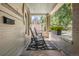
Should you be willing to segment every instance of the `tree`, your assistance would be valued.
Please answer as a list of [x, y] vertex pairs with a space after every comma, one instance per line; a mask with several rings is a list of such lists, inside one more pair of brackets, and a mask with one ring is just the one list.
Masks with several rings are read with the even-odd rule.
[[71, 13], [72, 8], [70, 7], [72, 7], [70, 3], [66, 3], [68, 4], [64, 4], [55, 14], [51, 16], [51, 25], [54, 26], [63, 26], [65, 30], [69, 28], [67, 27], [71, 24], [72, 20], [71, 22], [72, 18], [72, 11]]
[[46, 18], [44, 15], [40, 17], [40, 21], [41, 27], [44, 29], [42, 30], [46, 30], [45, 26], [46, 27], [45, 17]]

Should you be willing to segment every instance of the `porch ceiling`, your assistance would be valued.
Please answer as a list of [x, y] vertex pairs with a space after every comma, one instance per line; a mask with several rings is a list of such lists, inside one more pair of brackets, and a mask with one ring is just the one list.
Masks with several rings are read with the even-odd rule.
[[56, 4], [57, 3], [27, 3], [27, 7], [28, 6], [31, 13], [32, 14], [46, 14], [52, 11], [54, 7]]

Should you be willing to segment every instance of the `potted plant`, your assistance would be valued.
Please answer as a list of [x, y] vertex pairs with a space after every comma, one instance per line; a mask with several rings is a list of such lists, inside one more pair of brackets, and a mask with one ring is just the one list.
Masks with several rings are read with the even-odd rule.
[[59, 26], [53, 26], [52, 25], [51, 30], [55, 31], [53, 32], [57, 34], [57, 35], [61, 35], [61, 33], [63, 29], [63, 27]]

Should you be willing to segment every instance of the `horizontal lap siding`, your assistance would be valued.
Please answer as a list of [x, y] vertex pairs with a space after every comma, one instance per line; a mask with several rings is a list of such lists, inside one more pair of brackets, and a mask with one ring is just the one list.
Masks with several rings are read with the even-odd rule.
[[[23, 21], [23, 18], [22, 20], [19, 16], [16, 18], [13, 17], [5, 13], [1, 12], [0, 13], [0, 55], [17, 55], [19, 52], [22, 47], [23, 49], [24, 44], [25, 36], [24, 38], [24, 33], [25, 29], [24, 25], [22, 21]], [[3, 19], [2, 20], [2, 16], [5, 16], [3, 15], [7, 16], [12, 19], [15, 20], [15, 25], [9, 25], [1, 23]], [[21, 21], [17, 19], [18, 18], [20, 18], [21, 19]], [[11, 12], [9, 9], [8, 12], [10, 15], [9, 10]], [[12, 14], [10, 14], [14, 16], [16, 15]], [[7, 11], [6, 10], [8, 9], [5, 9], [6, 13]], [[1, 7], [1, 3], [0, 5]]]

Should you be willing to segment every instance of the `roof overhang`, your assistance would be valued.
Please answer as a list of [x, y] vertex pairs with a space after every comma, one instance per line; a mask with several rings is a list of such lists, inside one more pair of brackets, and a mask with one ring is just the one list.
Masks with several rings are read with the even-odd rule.
[[54, 14], [55, 12], [59, 10], [59, 8], [65, 3], [60, 3], [58, 4], [57, 4], [49, 14], [50, 15]]
[[45, 15], [49, 13], [49, 12], [53, 10], [53, 9], [56, 5], [58, 3], [27, 3], [27, 5], [29, 8], [31, 14], [34, 15]]

